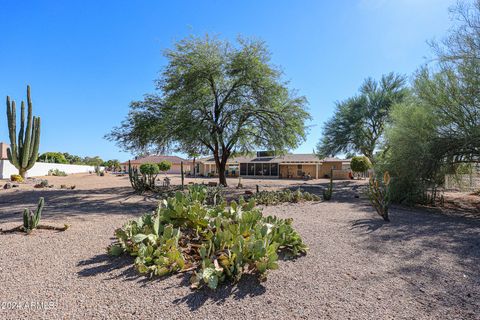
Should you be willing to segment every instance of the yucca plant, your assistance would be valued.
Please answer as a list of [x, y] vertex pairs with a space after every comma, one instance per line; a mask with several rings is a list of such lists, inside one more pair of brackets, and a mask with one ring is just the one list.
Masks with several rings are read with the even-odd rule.
[[390, 201], [389, 192], [390, 176], [387, 170], [383, 176], [383, 181], [379, 181], [373, 174], [369, 181], [369, 190], [368, 194], [371, 202], [377, 213], [387, 222], [389, 222], [389, 211]]

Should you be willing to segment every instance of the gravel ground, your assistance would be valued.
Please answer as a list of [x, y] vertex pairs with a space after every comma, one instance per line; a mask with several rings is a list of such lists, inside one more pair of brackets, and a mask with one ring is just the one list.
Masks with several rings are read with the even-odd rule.
[[[450, 216], [427, 211], [392, 208], [391, 223], [385, 224], [373, 212], [364, 199], [354, 197], [349, 182], [339, 183], [334, 202], [291, 204], [265, 208], [264, 213], [294, 218], [294, 224], [310, 248], [308, 254], [294, 261], [281, 261], [279, 269], [271, 272], [266, 282], [259, 283], [254, 277], [245, 278], [236, 286], [226, 285], [214, 292], [207, 290], [191, 291], [188, 286], [188, 276], [182, 275], [150, 280], [137, 276], [128, 257], [109, 258], [104, 249], [111, 243], [113, 231], [127, 220], [155, 207], [155, 201], [132, 195], [126, 179], [115, 177], [81, 177], [76, 190], [16, 190], [0, 191], [0, 228], [17, 226], [21, 220], [21, 211], [24, 206], [34, 206], [39, 196], [45, 196], [47, 202], [43, 223], [56, 225], [71, 224], [71, 228], [65, 232], [37, 231], [29, 236], [14, 234], [0, 235], [0, 319], [44, 318], [49, 319], [190, 319], [295, 319], [480, 319], [480, 219]], [[53, 179], [70, 183], [71, 177]]]

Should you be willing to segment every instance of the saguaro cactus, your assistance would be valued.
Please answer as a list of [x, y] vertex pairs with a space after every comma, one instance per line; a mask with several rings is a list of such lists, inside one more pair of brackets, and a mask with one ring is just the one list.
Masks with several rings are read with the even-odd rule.
[[25, 124], [25, 104], [23, 100], [21, 103], [21, 107], [20, 130], [18, 134], [18, 142], [17, 144], [16, 129], [16, 108], [15, 101], [10, 101], [10, 97], [7, 95], [7, 119], [9, 131], [10, 144], [10, 148], [7, 149], [7, 155], [9, 160], [18, 170], [20, 175], [24, 178], [27, 171], [32, 168], [36, 161], [38, 153], [40, 138], [40, 117], [34, 117], [32, 113], [32, 103], [30, 93], [30, 86], [27, 86], [27, 99], [28, 111], [26, 125]]

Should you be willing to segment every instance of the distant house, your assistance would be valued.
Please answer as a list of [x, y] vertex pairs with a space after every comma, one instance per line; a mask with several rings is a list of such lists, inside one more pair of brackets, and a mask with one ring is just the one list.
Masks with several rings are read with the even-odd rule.
[[[182, 158], [177, 156], [157, 155], [153, 155], [151, 156], [147, 156], [134, 159], [129, 161], [133, 167], [138, 167], [142, 164], [147, 163], [159, 163], [163, 161], [167, 161], [172, 164], [171, 169], [166, 173], [175, 174], [181, 174], [181, 162], [185, 163], [184, 164], [184, 172], [190, 172], [191, 168], [191, 161]], [[128, 169], [128, 161], [121, 163], [121, 165], [126, 172]]]
[[[343, 160], [336, 158], [328, 158], [320, 159], [314, 154], [287, 154], [279, 156], [269, 155], [257, 151], [257, 155], [248, 157], [244, 156], [229, 158], [226, 169], [227, 176], [234, 177], [241, 176], [245, 177], [268, 178], [285, 178], [296, 179], [309, 177], [315, 179], [329, 177], [332, 171], [334, 179], [348, 179], [350, 171], [350, 159]], [[219, 174], [213, 157], [197, 159], [195, 165], [197, 174], [207, 176], [214, 176]]]

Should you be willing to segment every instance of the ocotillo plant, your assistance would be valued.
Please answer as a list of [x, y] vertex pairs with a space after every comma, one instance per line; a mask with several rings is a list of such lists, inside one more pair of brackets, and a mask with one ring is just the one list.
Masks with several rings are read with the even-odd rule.
[[18, 142], [17, 144], [16, 129], [16, 110], [15, 101], [10, 101], [10, 97], [7, 95], [7, 118], [10, 142], [10, 148], [7, 149], [7, 155], [9, 160], [18, 170], [23, 179], [27, 171], [32, 168], [36, 161], [38, 153], [40, 138], [40, 117], [34, 117], [32, 113], [32, 103], [30, 93], [30, 86], [27, 86], [27, 99], [28, 111], [26, 125], [25, 124], [25, 104], [22, 100], [21, 104], [20, 130], [18, 134]]
[[330, 178], [330, 182], [327, 188], [323, 190], [323, 198], [326, 202], [327, 201], [331, 200], [333, 193], [333, 169], [331, 169]]

